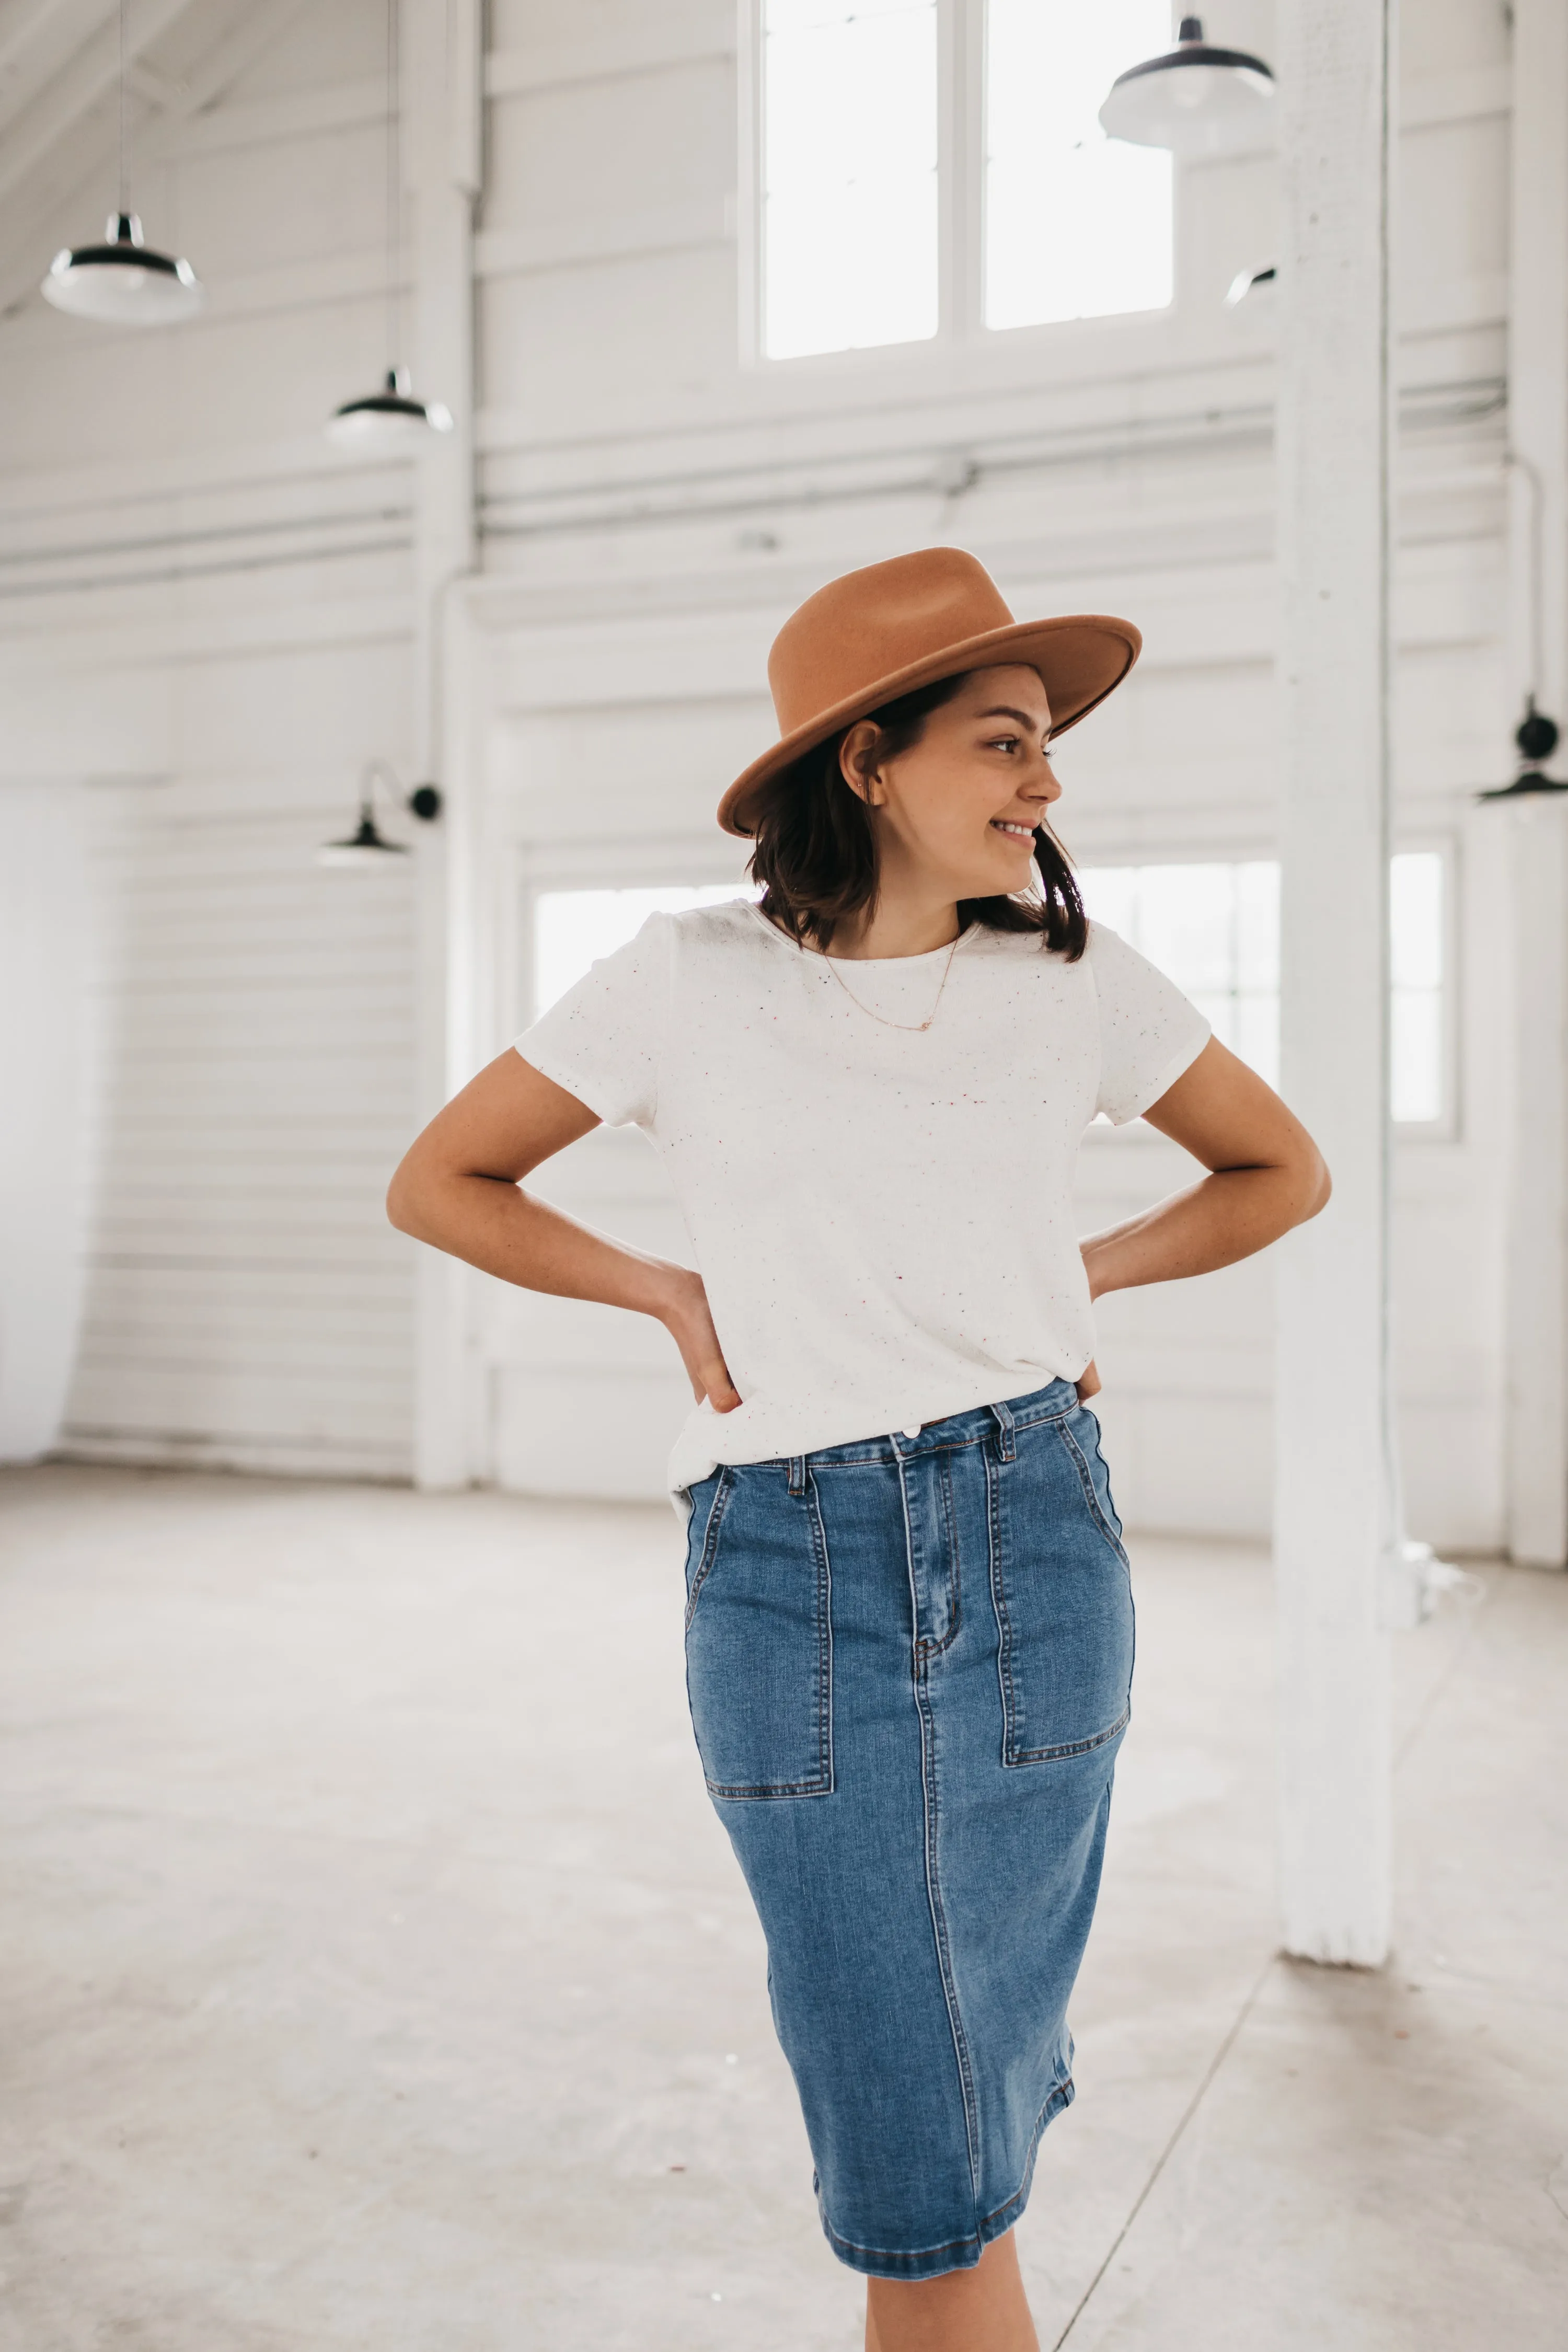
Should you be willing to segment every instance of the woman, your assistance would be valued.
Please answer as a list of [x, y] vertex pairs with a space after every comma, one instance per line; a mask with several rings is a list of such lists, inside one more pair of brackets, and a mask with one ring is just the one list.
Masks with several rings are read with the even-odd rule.
[[[510, 1282], [656, 1316], [679, 1347], [698, 1402], [675, 1444], [669, 1480], [688, 1517], [687, 1647], [690, 1707], [708, 1783], [762, 1916], [775, 2022], [800, 2090], [830, 2245], [867, 2279], [871, 2352], [1021, 2352], [1036, 2345], [1012, 2241], [1042, 2128], [1073, 2096], [1066, 2011], [1097, 1896], [1115, 1757], [1128, 1720], [1134, 1626], [1127, 1566], [1093, 1414], [1092, 1299], [1110, 1290], [1195, 1275], [1249, 1255], [1323, 1205], [1329, 1180], [1310, 1137], [1170, 982], [1085, 914], [1047, 816], [1059, 793], [1049, 744], [1121, 681], [1141, 646], [1131, 624], [1090, 615], [1017, 625], [974, 558], [931, 549], [835, 581], [793, 615], [769, 660], [782, 739], [725, 793], [720, 821], [750, 838], [762, 898], [651, 920], [473, 1081], [413, 1145], [388, 1197], [396, 1225]], [[671, 1172], [700, 1271], [632, 1251], [530, 1198], [521, 1180], [600, 1120], [641, 1125]], [[1149, 1119], [1211, 1172], [1156, 1208], [1079, 1244], [1068, 1196], [1079, 1140], [1095, 1113]]]

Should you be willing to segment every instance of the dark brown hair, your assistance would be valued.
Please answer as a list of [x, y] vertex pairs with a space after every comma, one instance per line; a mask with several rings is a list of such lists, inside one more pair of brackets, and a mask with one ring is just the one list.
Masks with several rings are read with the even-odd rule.
[[[758, 789], [754, 809], [751, 877], [763, 886], [761, 910], [802, 943], [826, 950], [840, 924], [875, 903], [879, 880], [875, 835], [866, 806], [843, 776], [839, 761], [847, 727], [771, 778]], [[1041, 888], [958, 902], [961, 931], [975, 924], [1005, 932], [1039, 931], [1043, 948], [1077, 961], [1088, 945], [1088, 921], [1068, 858], [1043, 820], [1033, 836]], [[879, 730], [879, 757], [894, 757], [920, 741], [929, 714], [955, 696], [966, 673], [922, 686], [865, 715]]]

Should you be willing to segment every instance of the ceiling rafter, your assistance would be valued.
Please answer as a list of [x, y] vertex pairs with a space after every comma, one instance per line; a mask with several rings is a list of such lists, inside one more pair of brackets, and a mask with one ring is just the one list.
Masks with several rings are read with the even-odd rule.
[[[118, 131], [113, 97], [118, 73], [118, 35], [112, 16], [86, 44], [46, 93], [52, 128], [47, 140], [36, 133], [30, 110], [25, 168], [17, 169], [18, 142], [0, 138], [0, 195], [19, 188], [5, 205], [5, 252], [0, 259], [0, 317], [14, 310], [32, 293], [63, 236], [96, 225], [74, 221], [81, 193], [114, 155]], [[204, 19], [217, 18], [216, 36], [176, 83], [148, 68], [132, 136], [132, 153], [151, 134], [153, 142], [211, 105], [305, 6], [307, 0], [233, 0], [220, 9], [200, 0]], [[138, 58], [197, 0], [141, 0], [132, 23]], [[167, 103], [154, 106], [149, 91], [167, 91]]]
[[69, 63], [93, 32], [100, 28], [115, 0], [0, 0], [0, 130], [19, 117]]
[[[114, 14], [100, 22], [51, 81], [29, 101], [25, 115], [0, 143], [0, 198], [9, 196], [38, 166], [58, 152], [75, 127], [117, 83], [119, 65], [119, 30]], [[193, 0], [142, 0], [127, 31], [127, 58], [139, 58], [186, 11]]]

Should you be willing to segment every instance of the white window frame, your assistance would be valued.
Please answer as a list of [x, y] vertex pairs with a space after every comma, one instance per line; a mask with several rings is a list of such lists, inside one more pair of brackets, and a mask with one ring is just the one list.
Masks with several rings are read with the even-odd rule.
[[1420, 832], [1394, 839], [1390, 856], [1426, 852], [1438, 855], [1442, 869], [1442, 971], [1439, 1045], [1443, 1111], [1436, 1120], [1397, 1122], [1391, 1129], [1395, 1144], [1462, 1141], [1464, 1133], [1461, 1096], [1462, 1066], [1459, 1048], [1461, 990], [1459, 902], [1463, 881], [1458, 839], [1453, 833]]
[[[1460, 967], [1462, 866], [1458, 836], [1451, 832], [1423, 830], [1396, 837], [1390, 845], [1390, 856], [1431, 851], [1442, 858], [1443, 920], [1443, 970], [1440, 1044], [1444, 1111], [1436, 1120], [1390, 1122], [1394, 1146], [1463, 1143], [1465, 1133], [1461, 1088], [1463, 1072], [1460, 1047], [1463, 973]], [[1109, 844], [1075, 843], [1072, 854], [1074, 866], [1131, 866], [1240, 863], [1279, 859], [1279, 845], [1260, 839], [1166, 846], [1157, 836], [1137, 842], [1135, 854]], [[1086, 1130], [1085, 1143], [1093, 1150], [1156, 1147], [1170, 1150], [1169, 1140], [1140, 1118], [1121, 1127], [1097, 1120]]]
[[535, 1021], [536, 902], [544, 894], [578, 890], [672, 887], [735, 882], [744, 887], [744, 845], [706, 836], [661, 836], [642, 845], [618, 839], [609, 844], [590, 837], [528, 847], [515, 856], [508, 890], [513, 918], [508, 928], [510, 949], [501, 980], [508, 1037], [514, 1037]]
[[739, 176], [736, 221], [739, 252], [740, 359], [742, 369], [755, 373], [864, 373], [886, 366], [933, 365], [977, 353], [1088, 339], [1166, 337], [1181, 299], [1180, 171], [1173, 188], [1174, 268], [1172, 302], [1164, 308], [996, 329], [984, 323], [986, 0], [937, 0], [938, 82], [938, 325], [934, 335], [914, 341], [774, 358], [763, 349], [763, 0], [738, 0]]

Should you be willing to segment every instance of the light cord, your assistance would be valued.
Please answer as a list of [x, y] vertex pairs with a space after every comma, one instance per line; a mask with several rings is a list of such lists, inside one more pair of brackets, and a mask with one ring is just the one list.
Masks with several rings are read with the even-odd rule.
[[122, 215], [128, 212], [128, 177], [126, 117], [126, 90], [127, 70], [126, 47], [126, 0], [119, 0], [118, 18], [119, 67], [118, 110], [119, 166], [119, 184], [118, 213]]
[[387, 0], [386, 21], [387, 125], [386, 146], [386, 324], [388, 373], [395, 375], [398, 363], [399, 326], [400, 193], [400, 113], [398, 102], [398, 0]]

